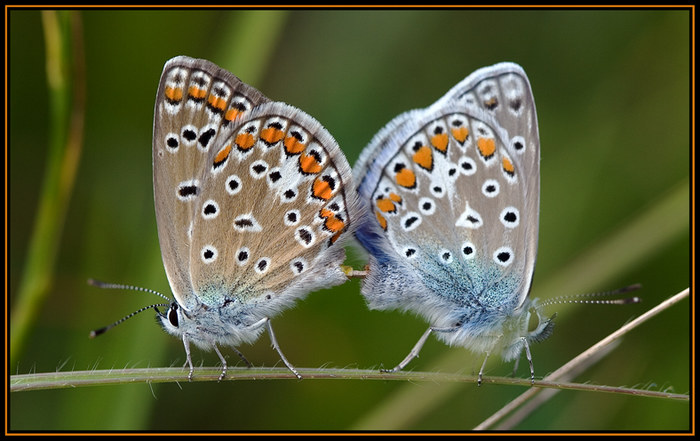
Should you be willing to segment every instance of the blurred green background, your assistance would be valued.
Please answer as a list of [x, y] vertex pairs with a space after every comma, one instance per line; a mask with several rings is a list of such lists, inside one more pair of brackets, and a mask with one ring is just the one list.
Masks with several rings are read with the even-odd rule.
[[[9, 373], [181, 365], [185, 360], [181, 342], [161, 332], [148, 311], [94, 341], [87, 334], [155, 300], [148, 294], [99, 290], [86, 284], [88, 277], [143, 286], [170, 293], [160, 258], [152, 197], [151, 146], [154, 97], [164, 61], [179, 54], [210, 59], [274, 99], [293, 104], [317, 118], [336, 138], [352, 165], [374, 133], [401, 111], [429, 105], [476, 68], [502, 61], [521, 63], [529, 75], [537, 105], [542, 147], [539, 261], [531, 294], [546, 297], [610, 289], [636, 282], [643, 283], [643, 304], [624, 306], [555, 306], [559, 314], [553, 337], [532, 347], [536, 375], [544, 376], [626, 322], [690, 285], [690, 56], [690, 12], [681, 10], [306, 10], [279, 11], [213, 10], [97, 10], [81, 11], [85, 51], [87, 103], [83, 149], [48, 292], [26, 338], [9, 361]], [[10, 430], [165, 430], [169, 431], [402, 430], [469, 430], [525, 390], [519, 387], [496, 385], [304, 380], [108, 386], [11, 394], [9, 401]], [[9, 11], [9, 170], [9, 308], [13, 309], [26, 262], [48, 159], [48, 114], [45, 49], [40, 11]], [[289, 360], [298, 367], [390, 368], [405, 356], [427, 325], [409, 313], [368, 311], [355, 280], [340, 287], [314, 293], [273, 320], [278, 339]], [[687, 299], [628, 335], [618, 348], [575, 381], [688, 393], [691, 389], [691, 309]], [[515, 428], [519, 430], [688, 430], [692, 424], [688, 402], [563, 390]], [[475, 373], [484, 355], [448, 347], [431, 338], [410, 370]], [[256, 365], [272, 366], [280, 362], [265, 333], [256, 344], [239, 348]], [[508, 375], [513, 369], [493, 356], [486, 375]], [[194, 364], [217, 365], [216, 354], [193, 349]], [[365, 262], [360, 253], [350, 252], [349, 262], [359, 269]], [[234, 352], [223, 349], [231, 364], [238, 362]], [[527, 376], [527, 363], [520, 363], [519, 376]]]

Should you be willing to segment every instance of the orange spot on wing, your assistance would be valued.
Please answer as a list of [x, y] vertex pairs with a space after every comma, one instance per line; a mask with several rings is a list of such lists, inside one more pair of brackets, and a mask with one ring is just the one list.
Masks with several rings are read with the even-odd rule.
[[322, 168], [321, 166], [314, 156], [310, 155], [302, 154], [299, 158], [299, 163], [301, 170], [305, 173], [312, 174], [319, 173]]
[[229, 121], [232, 121], [239, 116], [242, 112], [241, 113], [238, 109], [232, 108], [225, 112], [225, 119]]
[[206, 95], [207, 92], [206, 89], [201, 89], [197, 87], [193, 86], [191, 86], [188, 91], [189, 96], [195, 99], [203, 99]]
[[210, 106], [218, 110], [222, 111], [226, 108], [227, 102], [224, 98], [218, 97], [214, 95], [209, 95], [208, 102]]
[[383, 215], [378, 211], [375, 211], [375, 214], [379, 223], [382, 228], [382, 229], [386, 230], [387, 228], [387, 222]]
[[332, 194], [332, 190], [328, 182], [317, 177], [314, 182], [312, 188], [313, 194], [317, 197], [326, 200], [330, 199]]
[[218, 164], [221, 163], [227, 159], [231, 151], [231, 146], [230, 144], [220, 150], [215, 157], [214, 162], [214, 164]]
[[416, 178], [415, 174], [411, 170], [407, 168], [402, 168], [396, 175], [396, 182], [401, 186], [407, 188], [414, 188], [416, 184]]
[[345, 224], [342, 220], [338, 219], [335, 214], [331, 211], [326, 209], [321, 209], [321, 217], [325, 218], [324, 226], [328, 230], [335, 233], [340, 232], [344, 228]]
[[301, 143], [296, 137], [292, 136], [288, 136], [284, 141], [284, 146], [287, 153], [292, 154], [297, 154], [301, 152], [306, 148], [305, 144]]
[[261, 130], [260, 138], [269, 144], [273, 144], [279, 141], [284, 137], [284, 133], [280, 130], [273, 127], [269, 127]]
[[376, 199], [376, 204], [377, 208], [383, 212], [387, 212], [392, 213], [396, 212], [396, 206], [394, 202], [389, 199], [381, 198], [377, 200]]
[[446, 133], [443, 133], [436, 135], [431, 138], [431, 144], [438, 150], [443, 153], [447, 152], [448, 141], [448, 137]]
[[515, 171], [514, 167], [512, 163], [508, 158], [504, 157], [502, 162], [503, 170], [507, 173], [512, 176], [514, 175]]
[[467, 127], [463, 126], [462, 127], [454, 128], [452, 130], [452, 134], [455, 139], [462, 144], [464, 143], [467, 138], [469, 134], [469, 130]]
[[420, 166], [425, 169], [431, 171], [433, 167], [433, 163], [432, 150], [427, 146], [422, 146], [413, 156], [413, 161]]
[[403, 203], [402, 202], [402, 200], [401, 196], [400, 196], [395, 193], [390, 193], [389, 195], [389, 199], [399, 204]]
[[237, 147], [243, 150], [247, 150], [251, 148], [255, 143], [256, 139], [252, 134], [246, 133], [239, 133], [236, 137], [235, 142]]
[[480, 153], [483, 157], [488, 158], [492, 156], [495, 152], [496, 147], [494, 138], [477, 138], [477, 147]]
[[181, 88], [173, 88], [169, 86], [165, 88], [165, 92], [164, 93], [166, 97], [169, 101], [178, 102], [182, 100], [183, 96], [183, 92]]

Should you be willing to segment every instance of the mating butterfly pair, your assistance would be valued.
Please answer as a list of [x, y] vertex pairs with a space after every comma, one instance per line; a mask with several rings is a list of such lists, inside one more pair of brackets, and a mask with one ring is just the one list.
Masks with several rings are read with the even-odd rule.
[[[404, 113], [387, 124], [366, 147], [352, 170], [335, 140], [315, 119], [293, 106], [273, 101], [210, 61], [180, 56], [166, 62], [156, 97], [153, 142], [153, 164], [156, 217], [163, 262], [175, 300], [153, 306], [165, 330], [183, 340], [192, 379], [190, 344], [218, 353], [225, 377], [227, 364], [218, 347], [254, 342], [266, 328], [283, 362], [297, 377], [302, 378], [280, 350], [269, 319], [313, 290], [345, 283], [343, 243], [354, 235], [369, 253], [369, 270], [361, 289], [371, 309], [406, 309], [422, 315], [431, 325], [405, 360], [392, 370], [400, 370], [416, 355], [431, 332], [449, 345], [458, 345], [488, 354], [498, 350], [505, 360], [515, 359], [525, 349], [534, 380], [528, 342], [547, 337], [553, 322], [542, 317], [535, 301], [528, 298], [536, 258], [539, 206], [539, 140], [535, 105], [528, 79], [520, 65], [503, 63], [475, 71], [430, 107]], [[527, 329], [533, 313], [539, 323], [532, 332]], [[92, 332], [99, 335], [114, 325]], [[102, 287], [124, 287], [95, 282]]]

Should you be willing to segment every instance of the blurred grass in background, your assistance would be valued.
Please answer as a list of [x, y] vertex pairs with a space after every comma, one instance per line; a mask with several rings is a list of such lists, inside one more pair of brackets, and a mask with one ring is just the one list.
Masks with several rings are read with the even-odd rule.
[[[474, 69], [501, 61], [521, 63], [530, 77], [537, 105], [542, 147], [539, 261], [531, 294], [544, 297], [615, 288], [638, 281], [644, 285], [641, 305], [560, 307], [554, 336], [532, 348], [536, 374], [543, 377], [628, 320], [690, 285], [690, 204], [666, 203], [688, 194], [690, 166], [690, 13], [677, 10], [426, 10], [161, 11], [99, 10], [81, 11], [84, 36], [87, 101], [83, 149], [47, 298], [21, 350], [10, 360], [9, 373], [179, 365], [185, 361], [181, 342], [161, 332], [147, 312], [94, 341], [87, 334], [155, 300], [143, 293], [103, 291], [85, 284], [89, 277], [144, 286], [169, 293], [158, 246], [152, 196], [151, 145], [154, 97], [164, 61], [179, 54], [211, 59], [274, 99], [297, 106], [317, 118], [336, 138], [352, 165], [371, 136], [399, 112], [429, 105]], [[514, 387], [367, 381], [253, 381], [198, 384], [130, 385], [11, 394], [8, 427], [13, 430], [343, 430], [347, 429], [468, 430], [523, 391]], [[25, 266], [48, 156], [48, 112], [44, 40], [39, 10], [12, 10], [9, 14], [9, 295], [12, 308]], [[274, 320], [276, 335], [289, 360], [298, 367], [388, 367], [402, 359], [427, 325], [407, 313], [367, 311], [355, 280], [342, 286], [313, 294]], [[685, 301], [627, 337], [618, 349], [575, 381], [689, 392], [691, 388], [690, 307]], [[688, 430], [691, 425], [689, 404], [647, 398], [564, 391], [522, 423], [518, 430]], [[477, 372], [484, 357], [430, 339], [410, 369]], [[239, 348], [256, 366], [279, 364], [265, 334], [256, 344]], [[623, 237], [620, 246], [602, 256], [597, 266], [570, 267], [580, 256], [606, 249], [607, 240]], [[655, 225], [624, 235], [637, 220], [656, 210]], [[493, 356], [486, 374], [505, 375], [513, 369]], [[215, 354], [193, 350], [194, 363], [218, 364]], [[364, 263], [361, 254], [350, 250], [349, 262], [359, 269]], [[409, 403], [394, 399], [407, 391], [417, 398]], [[233, 351], [223, 349], [231, 364], [238, 361]], [[460, 356], [458, 367], [443, 363]], [[526, 375], [526, 363], [521, 363], [519, 375]], [[631, 262], [617, 269], [614, 262]]]

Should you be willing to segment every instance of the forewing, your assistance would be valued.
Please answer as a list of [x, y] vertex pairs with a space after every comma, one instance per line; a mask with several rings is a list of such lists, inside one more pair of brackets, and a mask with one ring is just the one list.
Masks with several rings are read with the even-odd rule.
[[269, 101], [265, 96], [233, 75], [208, 61], [181, 56], [169, 60], [164, 67], [156, 97], [153, 142], [153, 176], [157, 226], [163, 261], [174, 296], [181, 305], [188, 305], [193, 288], [190, 271], [191, 231], [196, 214], [193, 200], [201, 193], [207, 159], [212, 146], [230, 133], [235, 122], [259, 104]]

